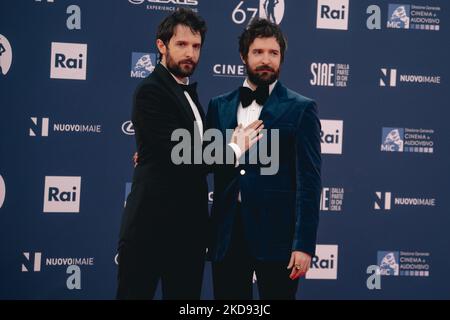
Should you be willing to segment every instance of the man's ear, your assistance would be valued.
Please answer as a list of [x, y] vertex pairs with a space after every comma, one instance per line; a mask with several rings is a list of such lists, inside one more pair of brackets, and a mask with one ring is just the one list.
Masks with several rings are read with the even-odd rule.
[[156, 45], [161, 55], [164, 56], [166, 54], [167, 48], [163, 41], [161, 39], [157, 39], [156, 41]]
[[242, 55], [241, 53], [240, 55], [241, 61], [245, 64], [247, 64], [246, 60]]

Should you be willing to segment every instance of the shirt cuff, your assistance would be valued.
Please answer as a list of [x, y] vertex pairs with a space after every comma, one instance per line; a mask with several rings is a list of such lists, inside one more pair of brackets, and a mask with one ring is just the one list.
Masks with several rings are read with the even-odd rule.
[[236, 162], [235, 167], [238, 167], [239, 165], [239, 158], [241, 157], [242, 153], [241, 149], [240, 148], [237, 144], [233, 143], [229, 143], [228, 145], [232, 148], [235, 154], [236, 158]]

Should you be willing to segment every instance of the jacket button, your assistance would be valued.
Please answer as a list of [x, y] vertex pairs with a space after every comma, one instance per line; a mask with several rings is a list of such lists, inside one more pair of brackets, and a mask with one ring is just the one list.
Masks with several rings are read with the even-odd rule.
[[245, 175], [246, 171], [245, 173], [245, 170], [240, 170], [240, 174], [243, 175]]

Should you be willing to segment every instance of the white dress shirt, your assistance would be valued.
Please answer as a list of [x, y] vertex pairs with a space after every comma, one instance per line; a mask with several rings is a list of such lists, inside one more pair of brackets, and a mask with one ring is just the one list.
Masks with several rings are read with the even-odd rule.
[[[243, 128], [249, 125], [253, 122], [259, 119], [263, 106], [259, 104], [254, 100], [250, 105], [243, 109], [242, 103], [239, 104], [237, 111], [237, 125], [242, 124]], [[239, 159], [242, 154], [242, 152], [239, 147], [239, 146], [233, 143], [229, 143], [230, 147], [232, 147], [236, 155], [237, 159]], [[277, 82], [277, 80], [269, 86], [269, 95], [271, 94]], [[243, 83], [243, 87], [247, 87], [251, 89], [251, 88], [247, 78]], [[241, 203], [241, 194], [239, 191], [238, 200]], [[241, 170], [240, 174], [245, 174], [245, 170]], [[240, 165], [237, 160], [236, 166]]]
[[[188, 101], [193, 113], [195, 118], [195, 122], [197, 123], [200, 135], [201, 140], [203, 141], [203, 124], [201, 116], [196, 105], [187, 91], [184, 90], [184, 93]], [[178, 83], [184, 85], [188, 85], [189, 83], [189, 78], [186, 78], [186, 83], [183, 82], [176, 77], [171, 73], [170, 73]]]
[[[258, 120], [263, 107], [264, 106], [260, 105], [254, 100], [250, 105], [243, 109], [242, 103], [239, 104], [237, 111], [237, 125], [242, 124], [243, 127], [245, 127], [257, 120]], [[234, 143], [230, 143], [230, 145], [234, 151], [238, 160], [241, 157], [242, 153], [238, 145]], [[277, 82], [277, 80], [269, 86], [269, 97], [273, 90]], [[247, 78], [243, 83], [243, 87], [251, 88]], [[238, 166], [238, 163], [235, 165]]]

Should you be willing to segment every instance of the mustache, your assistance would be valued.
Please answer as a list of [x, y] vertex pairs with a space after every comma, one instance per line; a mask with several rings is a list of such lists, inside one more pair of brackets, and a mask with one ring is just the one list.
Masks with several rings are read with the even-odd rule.
[[187, 64], [196, 65], [196, 64], [193, 60], [189, 59], [185, 59], [187, 60], [183, 60], [178, 63], [181, 64]]
[[255, 68], [255, 71], [268, 71], [275, 72], [275, 70], [269, 66], [259, 66]]

